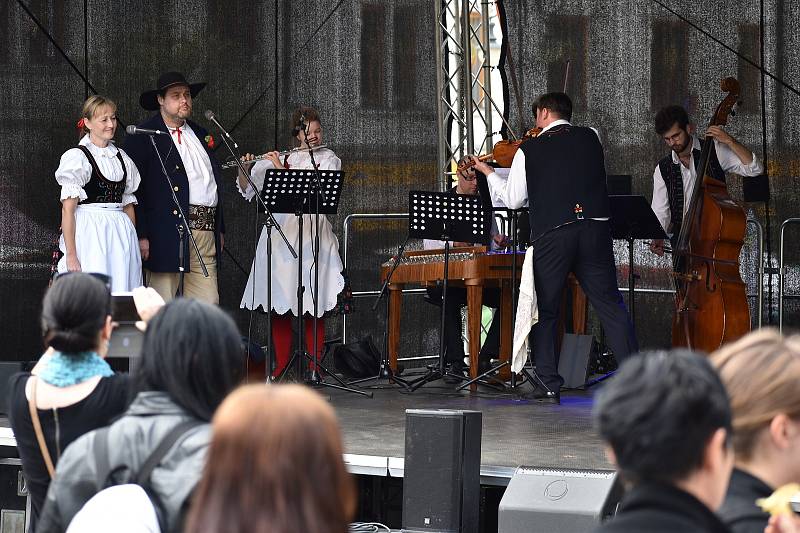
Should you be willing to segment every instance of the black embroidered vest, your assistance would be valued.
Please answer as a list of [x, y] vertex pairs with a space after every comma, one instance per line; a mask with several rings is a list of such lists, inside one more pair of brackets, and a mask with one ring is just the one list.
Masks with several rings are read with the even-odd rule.
[[90, 181], [83, 187], [87, 195], [87, 199], [82, 202], [83, 204], [100, 203], [121, 203], [127, 180], [127, 171], [122, 156], [121, 151], [117, 150], [117, 158], [122, 166], [123, 172], [123, 178], [118, 182], [111, 181], [104, 177], [100, 171], [96, 161], [87, 147], [80, 145], [78, 147], [86, 156], [92, 167], [92, 175]]
[[[666, 186], [670, 213], [670, 222], [667, 232], [676, 235], [680, 232], [681, 225], [683, 220], [684, 204], [686, 196], [692, 191], [683, 191], [683, 181], [680, 167], [681, 163], [675, 164], [670, 153], [659, 161], [658, 166]], [[709, 172], [712, 177], [725, 183], [725, 173], [718, 160], [716, 150], [711, 150], [709, 164]], [[695, 169], [699, 168], [701, 150], [694, 149], [692, 152]], [[702, 179], [701, 175], [695, 179]]]
[[606, 185], [603, 148], [596, 134], [592, 129], [564, 124], [553, 127], [538, 136], [523, 143], [520, 148], [525, 155], [525, 162], [532, 242], [555, 228], [582, 219], [610, 217], [610, 209]]

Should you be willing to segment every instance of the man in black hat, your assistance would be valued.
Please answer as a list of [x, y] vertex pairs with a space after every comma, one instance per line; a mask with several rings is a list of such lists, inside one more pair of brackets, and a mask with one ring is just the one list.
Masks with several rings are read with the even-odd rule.
[[142, 180], [137, 195], [136, 220], [146, 284], [152, 287], [167, 301], [175, 296], [179, 286], [179, 270], [181, 254], [180, 212], [175, 204], [159, 160], [160, 156], [171, 179], [174, 192], [182, 208], [209, 274], [205, 278], [198, 257], [188, 235], [183, 235], [184, 281], [184, 296], [197, 298], [215, 304], [219, 302], [217, 279], [218, 258], [222, 251], [224, 230], [221, 195], [221, 170], [218, 162], [210, 150], [214, 147], [214, 139], [206, 130], [190, 120], [193, 100], [206, 83], [189, 84], [181, 73], [169, 72], [159, 77], [156, 89], [141, 93], [140, 104], [146, 110], [159, 112], [138, 126], [147, 129], [169, 131], [170, 135], [155, 135], [156, 149], [145, 135], [131, 135], [127, 137], [124, 147], [139, 169]]

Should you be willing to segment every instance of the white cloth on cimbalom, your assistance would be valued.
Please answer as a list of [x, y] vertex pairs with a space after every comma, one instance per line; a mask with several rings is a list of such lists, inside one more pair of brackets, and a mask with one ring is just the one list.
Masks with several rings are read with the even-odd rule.
[[[141, 261], [136, 230], [131, 220], [122, 210], [124, 205], [137, 202], [134, 194], [141, 180], [136, 166], [125, 153], [112, 145], [102, 148], [92, 145], [87, 135], [79, 143], [89, 148], [101, 172], [106, 179], [117, 182], [123, 178], [123, 171], [116, 153], [121, 151], [127, 171], [127, 180], [122, 203], [107, 203], [79, 204], [75, 212], [75, 241], [77, 257], [83, 272], [106, 274], [112, 278], [112, 292], [129, 291], [142, 284]], [[81, 201], [88, 199], [83, 187], [91, 180], [92, 168], [85, 154], [76, 147], [62, 155], [60, 164], [54, 176], [61, 187], [61, 200], [68, 198], [77, 198]], [[63, 256], [57, 265], [58, 273], [67, 272], [66, 256]], [[66, 245], [62, 234], [59, 241], [60, 250], [66, 254]]]
[[[723, 171], [737, 174], [743, 176], [755, 176], [763, 173], [763, 166], [754, 153], [752, 153], [752, 162], [745, 166], [731, 148], [724, 144], [714, 139], [717, 158]], [[665, 183], [660, 170], [660, 166], [656, 165], [653, 176], [653, 194], [651, 207], [665, 231], [669, 228], [671, 217], [668, 195]], [[694, 164], [694, 157], [690, 158], [690, 164], [688, 168], [683, 165], [675, 152], [671, 150], [672, 163], [679, 165], [682, 179], [684, 199], [688, 198], [690, 191], [693, 189], [697, 174]], [[693, 143], [693, 150], [701, 150], [702, 146], [698, 137], [692, 135]], [[684, 200], [684, 216], [688, 210], [689, 202]]]
[[[210, 159], [208, 154], [203, 144], [204, 140], [199, 139], [187, 122], [179, 128], [169, 128], [170, 135], [183, 163], [189, 183], [189, 204], [215, 207], [218, 201], [217, 188]], [[180, 129], [180, 143], [178, 133], [174, 132]]]
[[[344, 280], [342, 276], [343, 265], [338, 250], [338, 241], [326, 216], [319, 215], [319, 284], [318, 317], [336, 306], [338, 295], [344, 287]], [[279, 314], [290, 312], [297, 316], [297, 260], [292, 257], [276, 228], [272, 230], [272, 259], [271, 263], [272, 287], [272, 309]], [[265, 282], [267, 269], [266, 229], [262, 229], [249, 277], [241, 302], [241, 308], [254, 309], [260, 307], [267, 309], [267, 286]], [[303, 214], [303, 260], [302, 275], [304, 288], [303, 313], [313, 314], [313, 284], [314, 276], [312, 247], [314, 234], [312, 230], [315, 216]], [[275, 217], [295, 251], [299, 253], [299, 229], [298, 218], [292, 214], [276, 214]], [[314, 158], [320, 170], [341, 170], [341, 160], [330, 150], [324, 148], [314, 151]], [[256, 187], [261, 191], [267, 170], [274, 167], [267, 159], [255, 163], [251, 171], [251, 179]], [[295, 169], [312, 169], [311, 158], [308, 153], [293, 153], [288, 158], [289, 167]], [[256, 193], [249, 185], [245, 191], [239, 190], [247, 200], [252, 200]]]
[[514, 328], [511, 361], [512, 372], [520, 373], [527, 359], [530, 329], [538, 322], [538, 307], [534, 281], [533, 264], [533, 247], [529, 247], [526, 252], [522, 270]]

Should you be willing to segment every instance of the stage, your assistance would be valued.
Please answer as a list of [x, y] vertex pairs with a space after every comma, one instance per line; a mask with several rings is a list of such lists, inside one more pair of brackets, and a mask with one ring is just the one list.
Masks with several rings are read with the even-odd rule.
[[482, 388], [478, 393], [455, 392], [453, 387], [437, 381], [409, 394], [399, 387], [364, 388], [374, 393], [372, 399], [349, 393], [328, 389], [319, 391], [329, 396], [341, 423], [347, 465], [351, 472], [365, 475], [403, 477], [405, 409], [461, 409], [482, 411], [481, 480], [483, 485], [505, 486], [517, 467], [522, 465], [558, 469], [613, 470], [604, 453], [602, 442], [592, 427], [591, 414], [594, 391], [566, 391], [562, 393], [561, 405], [544, 404], [531, 400], [523, 400], [512, 394], [489, 392]]

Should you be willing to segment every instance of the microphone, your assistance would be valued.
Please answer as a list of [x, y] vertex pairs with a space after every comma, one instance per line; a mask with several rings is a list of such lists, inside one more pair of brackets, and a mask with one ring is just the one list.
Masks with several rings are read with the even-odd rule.
[[134, 125], [128, 125], [126, 128], [126, 133], [129, 135], [141, 134], [150, 135], [169, 135], [169, 133], [164, 131], [151, 129], [141, 128]]
[[221, 130], [222, 134], [230, 140], [233, 144], [234, 148], [238, 149], [238, 145], [235, 141], [220, 123], [217, 119], [213, 111], [209, 109], [205, 111], [204, 115], [206, 119], [212, 122]]

